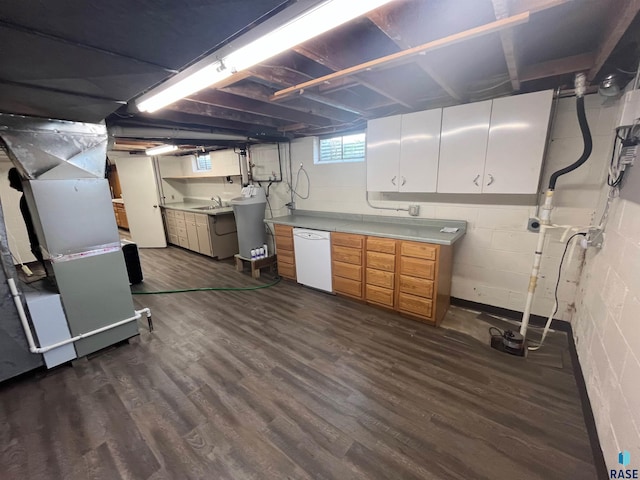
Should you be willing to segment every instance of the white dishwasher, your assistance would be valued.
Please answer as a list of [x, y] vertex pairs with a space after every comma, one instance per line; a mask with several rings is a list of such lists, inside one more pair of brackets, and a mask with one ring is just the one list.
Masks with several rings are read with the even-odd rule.
[[298, 228], [294, 228], [293, 233], [297, 282], [302, 284], [332, 293], [331, 250], [331, 236], [330, 232]]

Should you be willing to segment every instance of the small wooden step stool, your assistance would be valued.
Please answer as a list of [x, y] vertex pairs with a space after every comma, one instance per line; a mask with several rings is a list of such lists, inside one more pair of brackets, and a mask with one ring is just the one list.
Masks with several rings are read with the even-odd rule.
[[251, 267], [251, 273], [253, 278], [256, 279], [260, 278], [260, 270], [264, 268], [269, 267], [272, 272], [276, 263], [277, 256], [273, 255], [265, 258], [256, 259], [252, 259], [244, 257], [238, 254], [237, 253], [234, 257], [236, 261], [236, 269], [238, 272], [242, 272], [244, 268], [244, 263], [246, 262], [250, 263]]

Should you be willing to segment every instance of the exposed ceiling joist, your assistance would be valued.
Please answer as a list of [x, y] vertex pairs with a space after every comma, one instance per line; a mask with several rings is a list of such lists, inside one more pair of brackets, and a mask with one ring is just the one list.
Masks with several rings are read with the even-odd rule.
[[[270, 85], [285, 87], [307, 81], [307, 77], [300, 73], [292, 71], [291, 69], [279, 66], [273, 67], [256, 66], [249, 69], [251, 76], [261, 80]], [[364, 107], [349, 104], [324, 96], [308, 92], [304, 92], [300, 94], [308, 99], [348, 112], [363, 116], [366, 115]], [[274, 101], [273, 95], [269, 101]], [[290, 94], [289, 98], [294, 96]]]
[[565, 57], [529, 66], [522, 68], [520, 79], [523, 82], [571, 73], [590, 70], [594, 64], [594, 53], [587, 53], [569, 57]]
[[229, 109], [185, 99], [167, 107], [167, 109], [178, 112], [220, 119], [227, 119], [231, 121], [273, 128], [277, 129], [287, 123], [264, 115], [258, 115], [241, 111]]
[[[367, 16], [378, 28], [403, 50], [408, 49], [420, 43], [414, 36], [416, 31], [420, 31], [420, 26], [416, 25], [411, 28], [405, 25], [401, 27], [390, 19], [390, 10], [396, 6], [392, 4], [385, 7], [380, 8], [370, 12]], [[427, 59], [421, 57], [416, 60], [416, 64], [444, 90], [452, 97], [457, 100], [462, 101], [463, 97], [450, 81], [445, 80], [431, 65]], [[415, 20], [419, 22], [419, 16], [414, 16]]]
[[314, 87], [332, 80], [350, 76], [373, 69], [392, 66], [410, 61], [417, 55], [426, 52], [435, 50], [476, 38], [524, 23], [528, 22], [530, 15], [526, 12], [522, 14], [516, 15], [451, 35], [393, 54], [360, 64], [334, 73], [281, 90], [275, 93], [272, 99], [277, 100], [284, 99], [308, 88]]
[[[338, 52], [329, 52], [326, 46], [316, 39], [292, 48], [295, 52], [308, 58], [335, 71], [341, 70], [349, 66], [337, 58], [341, 54]], [[397, 92], [392, 92], [389, 86], [382, 83], [379, 78], [368, 78], [364, 72], [363, 74], [355, 75], [354, 78], [359, 84], [391, 100], [408, 108], [411, 108], [411, 104], [406, 99], [400, 98], [403, 96]]]
[[[514, 38], [514, 31], [511, 29], [501, 31], [500, 34], [501, 42], [512, 88], [515, 92], [520, 90], [520, 81], [518, 77], [518, 63]], [[493, 5], [496, 18], [498, 20], [509, 17], [509, 8], [507, 0], [492, 0]]]
[[[358, 116], [345, 110], [327, 106], [304, 97], [297, 98], [288, 100], [286, 104], [287, 108], [341, 122], [349, 122], [355, 120]], [[271, 97], [276, 90], [263, 84], [252, 82], [246, 82], [242, 84], [234, 84], [221, 90], [232, 94], [265, 102], [269, 102]]]
[[318, 116], [293, 110], [279, 104], [267, 103], [257, 100], [235, 95], [222, 91], [209, 89], [198, 93], [188, 98], [188, 100], [254, 114], [267, 116], [298, 123], [303, 123], [316, 126], [329, 126], [332, 122], [328, 119]]
[[640, 10], [640, 0], [619, 0], [616, 4], [615, 8], [612, 8], [602, 40], [600, 43], [600, 47], [596, 54], [593, 66], [586, 76], [589, 81], [593, 81], [616, 46], [633, 21]]

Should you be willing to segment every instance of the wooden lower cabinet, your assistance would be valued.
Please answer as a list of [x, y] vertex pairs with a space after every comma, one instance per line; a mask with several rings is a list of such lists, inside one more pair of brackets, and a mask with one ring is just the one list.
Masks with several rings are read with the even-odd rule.
[[113, 203], [114, 213], [116, 219], [116, 223], [119, 228], [129, 229], [128, 219], [126, 214], [126, 210], [124, 204], [120, 203]]
[[281, 276], [295, 281], [296, 277], [295, 256], [293, 240], [293, 227], [285, 225], [275, 224], [275, 243], [277, 258], [277, 266], [279, 275]]
[[[440, 245], [370, 236], [333, 232], [331, 236], [333, 292], [337, 294], [364, 301], [372, 305], [394, 310], [415, 319], [437, 326], [442, 322], [450, 303], [452, 264], [452, 246]], [[275, 225], [275, 236], [278, 259], [278, 270], [281, 276], [295, 280], [295, 256], [291, 226]]]
[[332, 252], [332, 268], [333, 290], [335, 293], [358, 299], [363, 299], [364, 293], [363, 285], [364, 275], [363, 248], [365, 237], [361, 235], [349, 234], [336, 232], [331, 234]]
[[452, 247], [425, 243], [367, 236], [365, 244], [366, 265], [365, 300], [374, 305], [393, 309], [401, 313], [437, 326], [442, 320], [449, 306], [452, 264]]

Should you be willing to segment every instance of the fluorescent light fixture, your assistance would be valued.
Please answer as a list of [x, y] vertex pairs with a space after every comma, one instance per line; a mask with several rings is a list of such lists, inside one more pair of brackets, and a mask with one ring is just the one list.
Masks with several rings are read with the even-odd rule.
[[174, 102], [230, 77], [232, 74], [249, 68], [364, 14], [392, 1], [393, 0], [328, 0], [312, 8], [290, 21], [220, 59], [212, 57], [212, 62], [181, 80], [165, 88], [159, 87], [158, 93], [148, 96], [137, 103], [139, 110], [146, 112], [154, 112]]
[[178, 149], [178, 147], [174, 145], [161, 145], [159, 146], [150, 148], [144, 151], [147, 156], [153, 156], [160, 155], [174, 151]]

